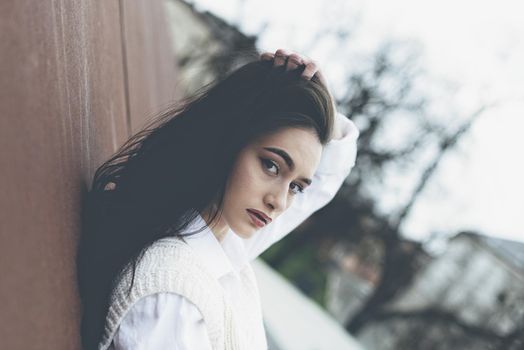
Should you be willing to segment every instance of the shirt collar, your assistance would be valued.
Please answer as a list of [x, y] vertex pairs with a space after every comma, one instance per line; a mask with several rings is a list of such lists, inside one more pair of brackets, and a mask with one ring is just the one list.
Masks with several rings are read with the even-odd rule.
[[203, 231], [193, 235], [184, 237], [184, 239], [187, 243], [197, 254], [214, 277], [218, 279], [232, 272], [238, 273], [249, 261], [242, 239], [230, 229], [221, 242], [215, 236], [202, 217], [198, 215], [195, 220], [191, 223], [185, 231], [192, 231], [204, 226], [206, 227]]

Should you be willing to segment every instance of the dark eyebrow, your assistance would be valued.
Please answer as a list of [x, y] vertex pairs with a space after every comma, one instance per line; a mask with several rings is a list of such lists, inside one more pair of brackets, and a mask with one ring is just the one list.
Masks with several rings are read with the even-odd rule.
[[[274, 153], [278, 155], [282, 158], [283, 158], [288, 167], [291, 171], [293, 171], [295, 167], [294, 161], [293, 160], [287, 152], [281, 149], [273, 147], [262, 147], [266, 150]], [[309, 185], [311, 185], [312, 181], [311, 179], [303, 177], [301, 177], [300, 180], [308, 184]]]

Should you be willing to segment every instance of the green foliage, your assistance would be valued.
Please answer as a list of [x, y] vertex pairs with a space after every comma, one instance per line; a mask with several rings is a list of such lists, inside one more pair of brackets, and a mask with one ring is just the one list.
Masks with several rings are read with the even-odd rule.
[[318, 258], [316, 246], [304, 245], [301, 249], [293, 250], [277, 267], [272, 264], [274, 257], [281, 254], [281, 251], [287, 248], [284, 239], [273, 245], [261, 255], [261, 258], [310, 298], [322, 307], [326, 308], [325, 302], [326, 276], [324, 265]]
[[274, 267], [274, 263], [273, 262], [276, 257], [283, 253], [286, 249], [285, 238], [275, 243], [260, 255], [260, 258], [271, 266]]

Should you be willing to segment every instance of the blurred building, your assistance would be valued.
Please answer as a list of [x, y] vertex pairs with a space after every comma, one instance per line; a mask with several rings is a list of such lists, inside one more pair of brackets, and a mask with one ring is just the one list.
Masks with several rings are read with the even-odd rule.
[[524, 319], [524, 243], [494, 238], [472, 233], [460, 233], [452, 239], [446, 252], [426, 267], [416, 279], [414, 284], [394, 303], [394, 307], [399, 310], [408, 310], [425, 308], [436, 304], [448, 310], [454, 310], [459, 317], [466, 322], [479, 325], [502, 334], [510, 332], [518, 321]]
[[[524, 321], [524, 243], [489, 237], [475, 233], [463, 232], [451, 239], [445, 252], [441, 255], [428, 261], [418, 272], [410, 285], [391, 302], [386, 305], [383, 313], [367, 324], [357, 336], [367, 349], [461, 349], [465, 348], [486, 349], [500, 348], [517, 349], [522, 345]], [[349, 274], [347, 268], [345, 273], [332, 278], [332, 285], [339, 288], [331, 291], [331, 296], [337, 300], [331, 300], [332, 312], [344, 323], [372, 290], [373, 283], [356, 272]], [[352, 261], [349, 271], [358, 271], [359, 261]]]

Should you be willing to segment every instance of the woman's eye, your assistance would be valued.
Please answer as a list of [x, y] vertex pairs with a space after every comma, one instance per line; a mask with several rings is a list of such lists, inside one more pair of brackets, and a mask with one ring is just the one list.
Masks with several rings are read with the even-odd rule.
[[268, 159], [262, 159], [262, 163], [263, 163], [265, 168], [268, 170], [274, 167], [277, 170], [273, 173], [278, 174], [279, 172], [279, 168], [277, 164], [272, 161]]
[[[268, 159], [261, 158], [261, 160], [263, 164], [267, 171], [268, 170], [274, 168], [275, 168], [275, 171], [270, 171], [271, 172], [277, 175], [278, 175], [279, 171], [279, 169], [278, 165], [274, 162]], [[304, 188], [296, 183], [292, 183], [291, 185], [294, 186], [292, 190], [293, 195], [294, 194], [302, 193], [304, 192]]]
[[294, 194], [302, 193], [304, 192], [304, 188], [301, 186], [295, 183], [290, 184], [295, 186], [295, 189], [299, 189], [297, 191], [293, 191]]

